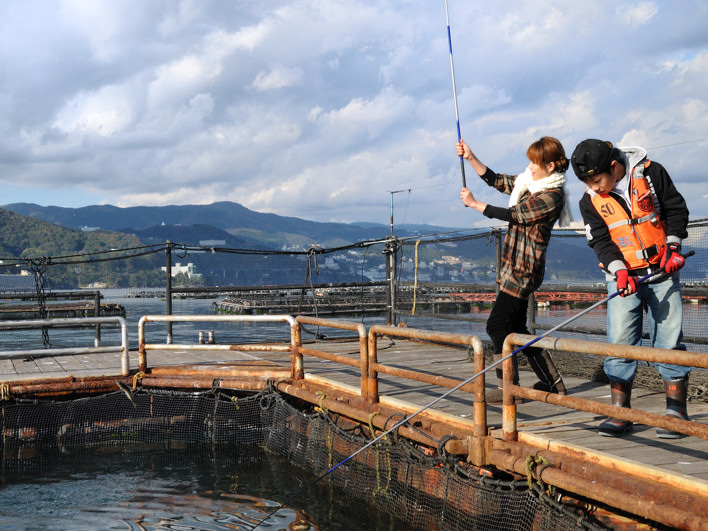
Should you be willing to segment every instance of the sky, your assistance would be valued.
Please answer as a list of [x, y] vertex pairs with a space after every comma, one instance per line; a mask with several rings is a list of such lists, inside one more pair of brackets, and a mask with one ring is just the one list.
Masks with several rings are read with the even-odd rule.
[[[485, 165], [498, 172], [517, 174], [527, 166], [526, 148], [544, 134], [560, 138], [569, 157], [578, 141], [596, 137], [623, 146], [640, 145], [666, 167], [688, 204], [692, 220], [708, 217], [706, 166], [708, 150], [708, 0], [635, 1], [517, 0], [447, 0], [415, 0], [268, 0], [3, 0], [0, 8], [0, 205], [20, 202], [69, 207], [108, 204], [124, 207], [201, 204], [232, 200], [252, 210], [317, 221], [390, 223], [427, 224], [454, 227], [484, 227], [493, 223], [473, 209], [465, 209], [459, 198], [463, 175], [455, 151], [458, 117], [462, 136]], [[484, 184], [467, 164], [465, 179], [478, 200], [504, 207], [509, 199]], [[576, 220], [583, 187], [570, 168], [567, 187]], [[447, 14], [453, 53], [451, 66]]]

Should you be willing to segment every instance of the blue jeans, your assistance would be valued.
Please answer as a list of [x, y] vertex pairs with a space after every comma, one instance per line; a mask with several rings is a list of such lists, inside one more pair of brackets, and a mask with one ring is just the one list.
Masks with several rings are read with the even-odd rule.
[[[686, 350], [682, 342], [682, 303], [679, 273], [675, 273], [658, 282], [639, 284], [636, 293], [626, 297], [617, 296], [608, 301], [607, 316], [607, 334], [609, 342], [615, 344], [642, 345], [643, 317], [644, 307], [647, 312], [647, 320], [651, 346], [656, 348]], [[609, 379], [616, 382], [632, 382], [635, 376], [638, 364], [636, 360], [609, 357], [604, 360], [604, 369]], [[672, 364], [652, 363], [657, 369], [662, 378], [669, 380], [681, 379], [690, 373], [691, 368]], [[616, 282], [611, 280], [608, 284], [608, 291], [610, 295], [617, 291]]]

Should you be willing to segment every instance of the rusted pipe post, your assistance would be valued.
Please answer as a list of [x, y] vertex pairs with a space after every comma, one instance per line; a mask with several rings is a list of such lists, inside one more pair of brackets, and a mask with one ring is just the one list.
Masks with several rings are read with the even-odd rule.
[[377, 334], [370, 329], [368, 337], [368, 352], [367, 375], [366, 379], [367, 381], [366, 388], [367, 386], [366, 399], [368, 404], [375, 404], [379, 402], [378, 378], [378, 374], [374, 369], [377, 363]]
[[[94, 317], [101, 317], [101, 295], [99, 290], [94, 293], [94, 306], [95, 310], [94, 313]], [[101, 343], [101, 326], [97, 323], [95, 326], [95, 335], [94, 346], [99, 347]]]
[[127, 323], [126, 319], [120, 317], [116, 317], [121, 326], [121, 341], [122, 345], [121, 366], [121, 374], [124, 376], [128, 376], [130, 373], [129, 360], [129, 340]]
[[294, 322], [291, 326], [291, 374], [292, 378], [298, 380], [304, 378], [303, 356], [300, 350], [302, 346], [301, 341], [301, 328], [300, 323]]
[[485, 376], [484, 371], [485, 367], [484, 350], [483, 346], [480, 340], [475, 336], [472, 341], [473, 351], [473, 362], [475, 374], [480, 374], [475, 382], [475, 395], [473, 408], [474, 416], [474, 435], [478, 437], [483, 437], [487, 435], [487, 418], [485, 388]]
[[[502, 421], [502, 430], [503, 440], [508, 441], [516, 441], [518, 437], [516, 417], [516, 410], [515, 397], [511, 394], [511, 390], [514, 385], [513, 377], [514, 375], [513, 365], [515, 360], [510, 356], [502, 362], [503, 376], [503, 392]], [[503, 356], [507, 356], [512, 351], [507, 351], [507, 344], [505, 341], [503, 352]]]
[[363, 403], [371, 403], [369, 396], [369, 355], [367, 331], [364, 325], [359, 322], [357, 328], [359, 334], [360, 354], [360, 392]]
[[[166, 240], [166, 284], [165, 295], [166, 307], [165, 311], [166, 315], [172, 315], [172, 276], [171, 272], [172, 266], [172, 244], [171, 240]], [[172, 329], [172, 322], [166, 322], [166, 344], [172, 344], [173, 340]]]

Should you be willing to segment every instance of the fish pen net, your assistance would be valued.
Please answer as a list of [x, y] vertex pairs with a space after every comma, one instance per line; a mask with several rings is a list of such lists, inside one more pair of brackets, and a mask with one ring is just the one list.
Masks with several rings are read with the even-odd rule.
[[[379, 435], [373, 427], [351, 422], [318, 407], [302, 403], [271, 388], [258, 393], [233, 395], [217, 388], [204, 392], [157, 390], [113, 393], [61, 401], [15, 399], [2, 401], [0, 415], [2, 426], [3, 474], [36, 471], [42, 467], [62, 465], [62, 460], [87, 450], [103, 449], [107, 455], [119, 448], [149, 448], [153, 445], [177, 448], [199, 444], [255, 447], [283, 458], [327, 485], [344, 498], [370, 504], [411, 529], [438, 530], [527, 530], [606, 529], [587, 508], [565, 499], [560, 492], [508, 476], [492, 477], [443, 452], [446, 440], [432, 441], [430, 447], [421, 447], [392, 432], [348, 459]], [[290, 498], [293, 492], [274, 492], [271, 497], [280, 503], [298, 504], [298, 500]]]

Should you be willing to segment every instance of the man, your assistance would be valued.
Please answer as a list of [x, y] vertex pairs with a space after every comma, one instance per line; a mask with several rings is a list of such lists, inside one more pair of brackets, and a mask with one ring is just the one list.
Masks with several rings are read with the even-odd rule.
[[[647, 310], [651, 347], [685, 350], [682, 340], [682, 302], [678, 271], [684, 266], [684, 259], [680, 252], [682, 240], [687, 237], [688, 210], [684, 199], [675, 187], [663, 165], [646, 158], [646, 151], [640, 147], [618, 148], [607, 142], [595, 139], [588, 139], [578, 144], [571, 158], [574, 173], [588, 186], [579, 203], [588, 242], [596, 253], [606, 274], [609, 294], [619, 291], [620, 297], [614, 297], [607, 304], [607, 333], [610, 344], [642, 345], [643, 307]], [[657, 363], [656, 367], [664, 382], [666, 397], [666, 415], [688, 420], [686, 410], [687, 388], [690, 367]], [[631, 390], [638, 364], [636, 360], [609, 357], [605, 359], [604, 368], [610, 381], [612, 405], [630, 407]], [[599, 425], [599, 434], [607, 436], [621, 436], [631, 431], [633, 423], [609, 417]], [[659, 438], [679, 438], [681, 434], [668, 430], [657, 428]], [[639, 278], [653, 273], [660, 273], [641, 284], [637, 283]]]

